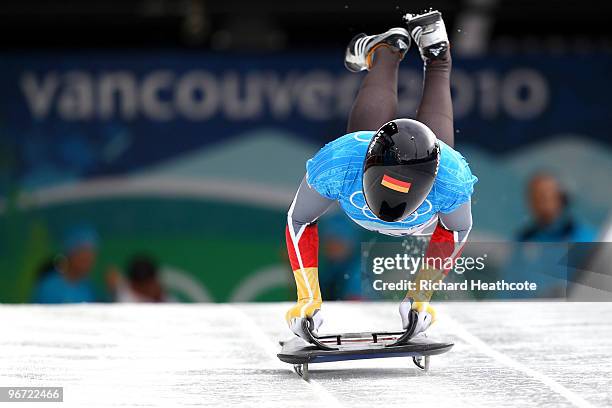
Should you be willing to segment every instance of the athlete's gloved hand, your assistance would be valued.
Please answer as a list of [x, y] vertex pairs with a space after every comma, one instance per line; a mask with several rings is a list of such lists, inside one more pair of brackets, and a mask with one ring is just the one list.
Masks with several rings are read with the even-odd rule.
[[[406, 329], [414, 324], [414, 330], [411, 336], [415, 336], [427, 330], [436, 320], [436, 310], [427, 302], [419, 302], [415, 301], [411, 298], [406, 298], [400, 303], [399, 310], [403, 328]], [[412, 309], [417, 313], [409, 313]], [[415, 318], [416, 322], [411, 321]]]
[[321, 305], [321, 301], [307, 299], [298, 301], [294, 306], [287, 311], [286, 316], [286, 320], [291, 331], [299, 337], [308, 341], [308, 336], [303, 331], [303, 320], [309, 320], [311, 324], [311, 331], [316, 335], [320, 326], [323, 324], [323, 318], [320, 311]]

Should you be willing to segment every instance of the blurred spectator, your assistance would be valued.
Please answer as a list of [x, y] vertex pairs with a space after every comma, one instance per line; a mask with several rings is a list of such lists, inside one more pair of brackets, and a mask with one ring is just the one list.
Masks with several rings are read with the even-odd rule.
[[67, 230], [63, 239], [62, 256], [55, 262], [48, 265], [49, 270], [40, 273], [34, 294], [34, 303], [61, 303], [94, 302], [96, 298], [89, 276], [96, 262], [98, 241], [98, 235], [92, 227], [85, 225], [80, 225]]
[[571, 213], [569, 197], [555, 177], [549, 173], [541, 172], [532, 176], [528, 184], [527, 197], [528, 203], [533, 219], [532, 223], [519, 233], [517, 240], [523, 242], [590, 242], [596, 239], [596, 231], [576, 218], [575, 214]]
[[132, 258], [128, 264], [127, 275], [127, 281], [122, 278], [117, 272], [112, 273], [108, 284], [114, 289], [117, 302], [166, 302], [175, 300], [166, 294], [160, 281], [157, 263], [149, 257], [144, 255], [139, 255]]
[[567, 261], [568, 243], [585, 242], [590, 242], [596, 239], [596, 231], [581, 221], [571, 212], [570, 199], [568, 195], [555, 177], [549, 173], [540, 172], [533, 175], [530, 179], [527, 186], [527, 199], [533, 222], [519, 233], [509, 260], [502, 270], [502, 278], [511, 281], [520, 281], [527, 280], [538, 285], [537, 292], [526, 294], [517, 292], [502, 294], [501, 298], [521, 298], [527, 296], [550, 298], [561, 298], [567, 295], [568, 283], [575, 280], [575, 270], [568, 268]]
[[329, 217], [321, 225], [321, 247], [322, 251], [321, 272], [319, 277], [322, 294], [324, 299], [335, 300], [354, 300], [362, 298], [362, 288], [359, 243], [360, 245], [360, 236], [353, 223], [342, 214], [338, 213]]

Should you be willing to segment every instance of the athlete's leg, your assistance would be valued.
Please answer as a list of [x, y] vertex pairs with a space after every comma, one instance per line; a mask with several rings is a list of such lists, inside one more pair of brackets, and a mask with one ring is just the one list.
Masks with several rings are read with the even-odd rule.
[[450, 78], [452, 62], [449, 48], [442, 58], [425, 62], [423, 91], [421, 101], [417, 113], [416, 119], [428, 126], [435, 134], [437, 138], [452, 147], [454, 142], [453, 113], [450, 86]]
[[446, 29], [441, 14], [437, 10], [420, 15], [405, 15], [409, 30], [419, 50], [424, 63], [424, 83], [421, 101], [417, 111], [416, 119], [427, 125], [435, 134], [438, 138], [450, 146], [454, 145], [453, 115], [450, 86], [450, 78], [452, 62]]
[[402, 57], [400, 53], [393, 50], [389, 47], [381, 46], [374, 51], [373, 66], [362, 81], [358, 94], [350, 112], [347, 130], [348, 133], [363, 130], [376, 130], [387, 122], [396, 118], [398, 105], [397, 88], [398, 67]]

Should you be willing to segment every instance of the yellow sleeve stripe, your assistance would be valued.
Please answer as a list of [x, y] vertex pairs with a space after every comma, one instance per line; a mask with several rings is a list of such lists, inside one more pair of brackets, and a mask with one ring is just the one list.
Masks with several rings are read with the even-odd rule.
[[[309, 293], [312, 293], [315, 300], [321, 300], [321, 295], [318, 278], [318, 267], [311, 267], [309, 268], [297, 269], [293, 271], [294, 277], [296, 282], [297, 292], [298, 301], [310, 298]], [[305, 274], [307, 281], [303, 278]]]

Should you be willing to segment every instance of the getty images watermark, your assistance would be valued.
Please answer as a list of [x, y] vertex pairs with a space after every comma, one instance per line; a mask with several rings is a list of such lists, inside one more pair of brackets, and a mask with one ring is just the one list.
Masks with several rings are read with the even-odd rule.
[[[508, 282], [503, 279], [492, 282], [485, 281], [481, 279], [467, 279], [457, 282], [443, 280], [443, 274], [438, 275], [434, 278], [426, 278], [431, 275], [419, 276], [418, 272], [427, 269], [439, 271], [452, 271], [459, 275], [473, 271], [484, 271], [486, 266], [485, 262], [488, 254], [476, 257], [467, 256], [454, 258], [448, 257], [427, 257], [423, 255], [417, 257], [405, 253], [392, 256], [376, 256], [371, 259], [371, 272], [380, 278], [372, 281], [372, 290], [379, 291], [478, 291], [484, 290], [505, 291], [537, 291], [537, 283], [528, 281], [516, 282]], [[391, 272], [394, 277], [401, 276], [409, 276], [414, 279], [405, 278], [397, 280], [387, 281], [381, 275]]]
[[361, 279], [363, 296], [372, 299], [395, 299], [406, 295], [411, 296], [410, 292], [425, 292], [436, 300], [507, 299], [526, 299], [560, 297], [567, 297], [568, 289], [576, 274], [568, 272], [568, 254], [572, 254], [566, 244], [482, 243], [470, 243], [466, 245], [461, 256], [443, 256], [453, 252], [453, 247], [429, 245], [426, 239], [412, 238], [401, 242], [369, 242], [362, 245]]

